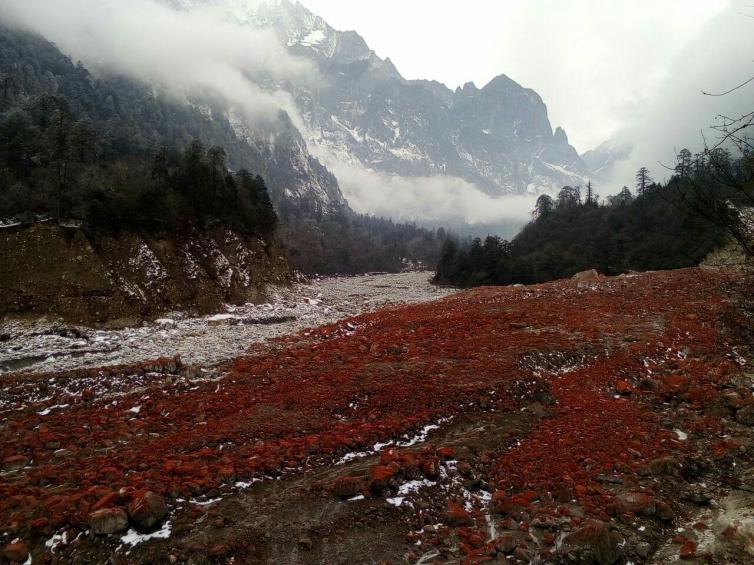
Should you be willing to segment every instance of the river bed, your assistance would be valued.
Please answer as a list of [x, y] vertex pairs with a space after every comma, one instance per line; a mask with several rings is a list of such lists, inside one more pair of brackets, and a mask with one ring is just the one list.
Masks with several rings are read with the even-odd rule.
[[431, 271], [394, 274], [375, 274], [350, 277], [330, 277], [270, 290], [268, 303], [227, 306], [221, 311], [209, 316], [189, 317], [183, 312], [175, 312], [140, 327], [117, 330], [98, 330], [45, 318], [30, 320], [7, 319], [0, 322], [0, 374], [11, 371], [51, 371], [137, 362], [158, 357], [180, 355], [183, 362], [211, 366], [243, 353], [253, 344], [391, 305], [418, 303], [440, 298], [455, 291], [430, 284]]

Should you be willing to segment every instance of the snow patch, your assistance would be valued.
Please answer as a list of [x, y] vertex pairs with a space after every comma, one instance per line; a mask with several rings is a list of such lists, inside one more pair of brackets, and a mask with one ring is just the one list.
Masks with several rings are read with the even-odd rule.
[[121, 543], [132, 548], [140, 544], [153, 539], [168, 539], [171, 534], [171, 522], [167, 521], [158, 531], [145, 534], [141, 534], [132, 528], [128, 530], [126, 534], [121, 537]]

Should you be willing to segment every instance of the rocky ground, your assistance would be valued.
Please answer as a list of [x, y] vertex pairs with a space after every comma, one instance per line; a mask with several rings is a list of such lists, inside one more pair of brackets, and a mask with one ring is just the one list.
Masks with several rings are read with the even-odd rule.
[[49, 371], [137, 362], [157, 357], [180, 355], [184, 362], [210, 366], [244, 353], [250, 344], [324, 324], [385, 306], [421, 302], [442, 297], [453, 291], [430, 285], [431, 272], [411, 272], [407, 273], [324, 278], [273, 289], [268, 303], [226, 307], [221, 313], [200, 317], [190, 317], [181, 312], [175, 312], [143, 326], [113, 331], [91, 329], [48, 318], [23, 319], [11, 316], [0, 322], [0, 373], [14, 371]]
[[754, 558], [754, 403], [750, 345], [752, 320], [744, 314], [738, 273], [721, 269], [689, 269], [609, 278], [589, 277], [528, 287], [480, 288], [426, 303], [385, 308], [270, 341], [215, 368], [204, 368], [171, 358], [103, 368], [4, 375], [0, 399], [0, 546], [4, 560], [51, 563], [482, 563], [668, 563], [677, 562], [751, 563]]

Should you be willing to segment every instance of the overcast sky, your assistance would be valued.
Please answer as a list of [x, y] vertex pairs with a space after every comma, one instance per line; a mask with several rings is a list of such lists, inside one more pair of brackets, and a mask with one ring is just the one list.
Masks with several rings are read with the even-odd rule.
[[[740, 11], [754, 13], [753, 2], [744, 0], [361, 0], [300, 0], [337, 29], [356, 29], [381, 57], [390, 57], [406, 78], [437, 79], [452, 88], [472, 80], [480, 87], [496, 75], [504, 73], [525, 86], [535, 89], [547, 104], [553, 126], [563, 125], [572, 144], [582, 153], [615, 134], [656, 98], [677, 58], [690, 44], [700, 38], [716, 16], [733, 15], [742, 20], [747, 18], [734, 13]], [[696, 69], [695, 74], [702, 80], [707, 69]], [[750, 64], [754, 49], [744, 56]], [[708, 84], [711, 89], [721, 85]]]

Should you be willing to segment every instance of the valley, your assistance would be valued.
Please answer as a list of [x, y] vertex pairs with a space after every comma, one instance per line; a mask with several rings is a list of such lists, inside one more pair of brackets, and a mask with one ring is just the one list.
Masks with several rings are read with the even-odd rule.
[[501, 2], [497, 0], [384, 2], [319, 0], [0, 0], [0, 565], [452, 565], [754, 564], [754, 164], [751, 50], [753, 8], [742, 0], [626, 1]]
[[[112, 366], [4, 376], [2, 390], [2, 521], [11, 526], [2, 539], [35, 562], [139, 562], [430, 563], [548, 560], [607, 563], [685, 557], [744, 563], [752, 549], [748, 535], [754, 519], [737, 500], [747, 496], [752, 474], [752, 375], [743, 340], [749, 320], [740, 318], [741, 295], [734, 270], [694, 269], [559, 281], [532, 286], [478, 288], [420, 304], [392, 305], [269, 341], [206, 372], [171, 358]], [[153, 520], [144, 528], [139, 504]]]

